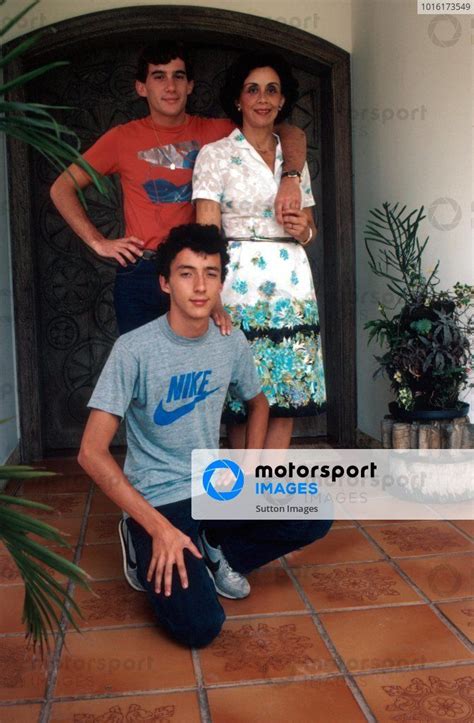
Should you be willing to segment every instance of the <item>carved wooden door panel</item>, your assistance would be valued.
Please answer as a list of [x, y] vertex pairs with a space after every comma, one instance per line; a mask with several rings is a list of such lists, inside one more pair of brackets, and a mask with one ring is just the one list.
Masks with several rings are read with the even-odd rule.
[[[100, 260], [76, 237], [55, 210], [49, 198], [49, 188], [56, 174], [41, 157], [35, 157], [32, 167], [35, 174], [31, 184], [34, 194], [33, 206], [36, 241], [36, 269], [39, 291], [36, 308], [41, 350], [41, 394], [45, 452], [78, 447], [88, 412], [86, 405], [117, 333], [112, 301], [112, 288], [116, 262]], [[35, 81], [34, 100], [70, 106], [74, 109], [63, 111], [61, 120], [78, 134], [84, 150], [110, 127], [146, 115], [146, 104], [134, 93], [134, 64], [138, 48], [128, 46], [121, 48], [105, 48], [92, 55], [84, 52], [69, 58], [71, 64]], [[209, 46], [194, 48], [196, 85], [188, 106], [191, 112], [211, 116], [222, 116], [218, 96], [225, 69], [238, 51]], [[300, 68], [294, 68], [300, 83], [300, 99], [291, 120], [306, 130], [309, 149], [309, 162], [315, 198], [321, 200], [319, 80]], [[108, 199], [89, 188], [86, 193], [89, 216], [105, 235], [115, 237], [122, 233], [121, 195], [118, 181], [114, 179], [113, 192]], [[320, 310], [320, 318], [324, 318], [324, 298], [322, 240], [323, 228], [318, 241], [309, 251]], [[325, 434], [325, 414], [320, 418], [298, 421], [297, 434]], [[121, 430], [115, 442], [124, 444], [124, 436]]]

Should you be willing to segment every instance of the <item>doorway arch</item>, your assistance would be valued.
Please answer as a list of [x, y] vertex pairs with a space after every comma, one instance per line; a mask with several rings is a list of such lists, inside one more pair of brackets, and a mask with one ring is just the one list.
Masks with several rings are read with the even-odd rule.
[[[69, 19], [55, 25], [55, 32], [47, 35], [24, 57], [9, 66], [7, 79], [52, 60], [91, 57], [98, 52], [114, 54], [122, 46], [143, 45], [158, 38], [180, 38], [201, 53], [206, 46], [219, 47], [223, 53], [256, 48], [277, 48], [299, 73], [313, 78], [317, 93], [301, 107], [296, 123], [308, 128], [317, 116], [309, 147], [318, 166], [319, 223], [323, 249], [320, 276], [324, 283], [324, 292], [321, 298], [328, 400], [327, 411], [327, 435], [343, 447], [354, 446], [356, 421], [355, 346], [355, 264], [353, 238], [350, 101], [350, 58], [347, 52], [326, 41], [295, 28], [277, 22], [238, 12], [186, 6], [144, 6], [109, 10]], [[13, 281], [22, 460], [40, 459], [51, 444], [44, 438], [45, 420], [55, 416], [44, 407], [46, 396], [43, 363], [43, 349], [49, 330], [42, 327], [40, 311], [42, 302], [54, 306], [41, 284], [40, 273], [42, 260], [38, 238], [48, 228], [38, 204], [36, 185], [41, 176], [34, 155], [20, 143], [10, 140], [8, 145]], [[67, 352], [69, 379], [74, 364], [98, 364], [108, 347], [99, 341], [93, 346], [78, 341], [78, 348]], [[67, 305], [57, 313], [53, 344], [66, 344], [64, 336], [75, 336]], [[104, 284], [93, 269], [87, 275], [95, 301], [94, 316], [103, 293], [102, 308], [106, 310]], [[78, 387], [72, 389], [68, 402], [72, 416], [84, 403], [84, 392]], [[77, 260], [73, 246], [67, 269], [77, 262], [79, 275], [92, 265], [90, 256]], [[27, 87], [15, 95], [16, 100], [36, 100], [35, 89]], [[50, 263], [47, 272], [61, 275], [61, 264], [53, 269]], [[84, 147], [94, 140], [84, 133]], [[11, 41], [6, 52], [18, 42]], [[195, 111], [208, 110], [198, 106]]]

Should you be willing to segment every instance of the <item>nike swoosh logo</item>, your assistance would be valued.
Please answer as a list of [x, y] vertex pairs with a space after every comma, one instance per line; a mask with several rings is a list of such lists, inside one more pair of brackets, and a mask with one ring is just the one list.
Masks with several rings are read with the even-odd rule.
[[198, 395], [191, 401], [179, 407], [172, 410], [166, 410], [163, 405], [163, 401], [161, 400], [155, 410], [153, 420], [158, 426], [167, 426], [189, 413], [195, 408], [196, 404], [202, 401], [221, 388], [217, 387], [209, 391], [205, 392]]
[[206, 564], [206, 565], [213, 574], [215, 574], [218, 570], [220, 566], [220, 561], [213, 561], [209, 556], [204, 547], [204, 560]]

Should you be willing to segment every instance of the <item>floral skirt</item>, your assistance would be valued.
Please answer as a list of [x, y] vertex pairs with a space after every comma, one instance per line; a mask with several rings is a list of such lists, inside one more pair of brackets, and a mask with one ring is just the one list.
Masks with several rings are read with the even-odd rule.
[[[318, 309], [309, 262], [302, 246], [292, 241], [231, 241], [229, 245], [230, 262], [222, 296], [223, 303], [235, 326], [239, 325], [250, 343], [264, 392], [269, 402], [271, 417], [296, 417], [316, 415], [325, 410], [326, 394]], [[245, 402], [229, 393], [224, 410], [223, 421], [227, 423], [243, 422], [246, 418]]]

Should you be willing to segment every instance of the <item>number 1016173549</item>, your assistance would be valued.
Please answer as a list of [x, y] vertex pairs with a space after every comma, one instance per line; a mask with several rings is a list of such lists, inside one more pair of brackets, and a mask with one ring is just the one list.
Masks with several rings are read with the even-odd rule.
[[422, 0], [417, 0], [417, 14], [427, 14], [431, 15], [440, 14], [471, 14], [473, 11], [474, 4], [470, 2], [457, 2], [441, 1], [434, 0], [430, 1]]

